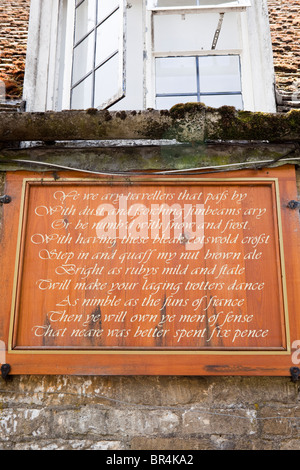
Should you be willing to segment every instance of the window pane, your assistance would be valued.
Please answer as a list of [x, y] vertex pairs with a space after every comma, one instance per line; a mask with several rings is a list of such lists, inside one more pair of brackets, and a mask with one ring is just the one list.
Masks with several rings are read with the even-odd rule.
[[196, 6], [194, 5], [201, 6], [209, 6], [233, 4], [234, 5], [238, 5], [239, 2], [236, 0], [157, 0], [157, 7], [175, 7]]
[[210, 6], [219, 5], [228, 5], [232, 4], [236, 5], [240, 2], [237, 0], [200, 0], [198, 1], [199, 5], [206, 5]]
[[[183, 52], [192, 51], [211, 50], [214, 37], [219, 21], [219, 13], [215, 12], [211, 13], [185, 14], [154, 15], [154, 52]], [[238, 25], [239, 23], [239, 13], [233, 12], [225, 14], [222, 25], [216, 48], [220, 50], [235, 49], [240, 49], [241, 45]]]
[[196, 57], [183, 57], [179, 58], [156, 58], [156, 94], [167, 93], [171, 94], [174, 93], [197, 93], [196, 61]]
[[72, 94], [71, 109], [86, 109], [92, 107], [92, 90], [93, 80], [93, 76], [92, 74], [88, 77], [82, 82], [72, 90]]
[[211, 44], [207, 39], [207, 36], [212, 29], [218, 19], [218, 14], [212, 14], [212, 24], [210, 28], [210, 21], [205, 22], [202, 15], [193, 14], [183, 16], [179, 14], [170, 15], [155, 15], [153, 19], [154, 23], [154, 51], [166, 52], [187, 51], [193, 51], [210, 48]]
[[222, 4], [228, 5], [232, 4], [237, 5], [240, 3], [239, 0], [201, 0], [199, 1], [200, 5], [204, 4], [205, 5], [224, 5]]
[[193, 6], [197, 5], [197, 1], [195, 0], [158, 0], [156, 6], [159, 7], [172, 7], [189, 6]]
[[102, 106], [114, 97], [114, 95], [118, 94], [120, 90], [119, 75], [120, 77], [119, 68], [119, 54], [117, 54], [103, 65], [95, 71], [95, 98], [94, 107], [100, 107]]
[[121, 0], [98, 0], [98, 14], [97, 23], [101, 22], [106, 17], [119, 6], [119, 1]]
[[119, 17], [119, 9], [110, 17], [97, 28], [96, 51], [96, 65], [98, 65], [108, 58], [114, 52], [118, 51], [119, 47], [119, 24], [120, 26]]
[[201, 5], [206, 5], [210, 6], [219, 5], [226, 5], [230, 6], [231, 4], [236, 5], [240, 4], [239, 3], [239, 0], [200, 0], [198, 3]]
[[90, 31], [95, 27], [96, 17], [96, 0], [85, 0], [76, 10], [75, 34], [75, 44]]
[[73, 70], [73, 85], [77, 82], [93, 69], [94, 59], [94, 41], [95, 41], [93, 32], [74, 49]]
[[205, 96], [201, 95], [200, 100], [203, 103], [207, 106], [214, 107], [212, 108], [217, 108], [225, 105], [228, 106], [232, 106], [236, 108], [237, 109], [243, 109], [243, 103], [242, 96], [240, 95], [219, 95]]
[[207, 57], [199, 57], [200, 85], [200, 93], [209, 92], [236, 92], [241, 91], [240, 66], [239, 56], [211, 56]]
[[179, 103], [197, 102], [197, 97], [196, 95], [194, 96], [183, 96], [169, 97], [171, 96], [165, 97], [157, 97], [156, 100], [156, 108], [159, 109], [169, 109], [173, 106]]

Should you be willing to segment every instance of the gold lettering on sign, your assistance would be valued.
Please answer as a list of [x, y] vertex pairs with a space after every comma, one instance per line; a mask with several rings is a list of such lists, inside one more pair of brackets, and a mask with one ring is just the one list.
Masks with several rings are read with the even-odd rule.
[[286, 347], [285, 312], [281, 267], [282, 259], [277, 214], [274, 209], [275, 185], [273, 181], [239, 180], [155, 181], [135, 182], [129, 185], [119, 182], [107, 184], [92, 181], [34, 182], [28, 180], [26, 188], [26, 209], [22, 222], [22, 242], [13, 316], [12, 348], [38, 350], [59, 349], [107, 351], [111, 350], [176, 351], [186, 350], [201, 351], [282, 350]]

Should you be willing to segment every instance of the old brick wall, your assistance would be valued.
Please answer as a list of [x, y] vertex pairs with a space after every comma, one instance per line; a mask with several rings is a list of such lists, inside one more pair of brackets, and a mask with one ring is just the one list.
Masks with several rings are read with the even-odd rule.
[[0, 79], [4, 81], [6, 86], [6, 99], [17, 100], [22, 97], [22, 90], [25, 66], [27, 38], [28, 23], [29, 17], [30, 0], [0, 0]]
[[300, 88], [300, 0], [268, 0], [271, 35], [273, 46], [274, 63], [276, 75], [277, 86], [281, 91], [294, 92]]

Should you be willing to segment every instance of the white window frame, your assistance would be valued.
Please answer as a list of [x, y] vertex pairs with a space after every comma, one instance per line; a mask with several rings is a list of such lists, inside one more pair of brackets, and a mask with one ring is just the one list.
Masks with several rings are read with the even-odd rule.
[[[248, 70], [249, 58], [249, 53], [247, 39], [247, 23], [245, 17], [242, 16], [246, 14], [246, 9], [251, 6], [251, 0], [237, 0], [235, 6], [223, 4], [219, 5], [198, 5], [187, 7], [156, 7], [157, 0], [147, 0], [145, 12], [145, 54], [146, 58], [144, 74], [145, 73], [146, 86], [144, 98], [144, 104], [145, 108], [156, 108], [155, 61], [156, 58], [173, 57], [224, 55], [237, 55], [240, 57], [242, 97], [244, 105], [244, 109], [253, 109], [253, 91], [251, 79], [251, 75]], [[241, 49], [234, 49], [218, 50], [214, 49], [208, 50], [193, 50], [176, 52], [171, 50], [166, 52], [155, 51], [154, 46], [154, 15], [183, 14], [194, 14], [215, 12], [216, 13], [227, 13], [233, 11], [241, 13], [238, 27], [242, 45]]]

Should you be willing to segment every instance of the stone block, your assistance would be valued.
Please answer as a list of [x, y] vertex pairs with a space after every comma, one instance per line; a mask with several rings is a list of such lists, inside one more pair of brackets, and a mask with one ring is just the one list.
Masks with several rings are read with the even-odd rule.
[[289, 409], [278, 407], [266, 407], [261, 411], [260, 416], [262, 427], [262, 434], [272, 436], [287, 436], [291, 435], [291, 426], [293, 419], [293, 412]]
[[111, 410], [107, 412], [107, 433], [112, 436], [151, 436], [159, 435], [160, 436], [165, 436], [179, 431], [180, 420], [176, 413], [169, 411], [155, 411], [144, 409], [146, 410]]
[[82, 439], [83, 440], [72, 440], [57, 439], [53, 440], [32, 440], [24, 442], [19, 442], [15, 444], [11, 443], [0, 444], [0, 450], [15, 450], [19, 451], [26, 450], [50, 451], [57, 450], [100, 450], [104, 451], [117, 450], [123, 450], [124, 448], [123, 444], [118, 441], [94, 441]]
[[155, 451], [159, 450], [164, 451], [175, 451], [214, 450], [215, 447], [209, 439], [209, 438], [190, 439], [174, 438], [156, 438], [138, 437], [134, 437], [130, 442], [130, 450], [151, 450]]
[[84, 408], [64, 410], [53, 410], [53, 422], [52, 435], [59, 438], [72, 439], [76, 436], [80, 436], [81, 438], [89, 436], [104, 436], [108, 433], [106, 431], [105, 410], [99, 409], [95, 407], [84, 407]]
[[183, 433], [191, 435], [196, 434], [208, 435], [212, 434], [227, 435], [233, 435], [238, 436], [248, 434], [254, 434], [257, 432], [256, 427], [256, 423], [254, 419], [253, 413], [250, 413], [246, 410], [237, 408], [239, 407], [223, 409], [216, 409], [212, 406], [209, 410], [197, 411], [197, 408], [187, 412], [183, 415], [183, 427], [182, 429]]
[[50, 414], [48, 410], [42, 409], [2, 409], [0, 413], [0, 441], [20, 440], [25, 438], [36, 439], [44, 438], [50, 434]]

